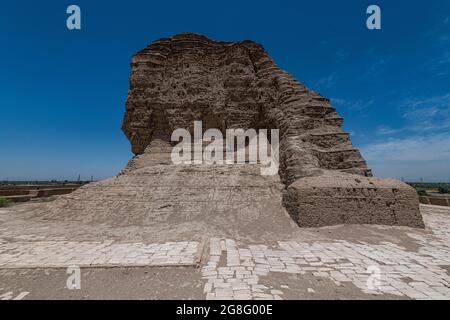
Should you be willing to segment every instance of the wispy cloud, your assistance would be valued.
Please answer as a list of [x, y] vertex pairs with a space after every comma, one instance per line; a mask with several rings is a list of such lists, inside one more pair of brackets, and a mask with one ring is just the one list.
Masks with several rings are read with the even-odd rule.
[[447, 35], [448, 29], [450, 26], [450, 16], [448, 16], [441, 19], [436, 19], [436, 22], [431, 26], [424, 32], [424, 35], [429, 38], [438, 39], [439, 41], [439, 37]]
[[348, 103], [347, 100], [339, 98], [331, 98], [331, 101], [333, 105], [338, 106], [343, 106]]
[[371, 77], [375, 77], [381, 74], [385, 71], [388, 61], [388, 59], [386, 58], [382, 58], [372, 63], [367, 71], [367, 72], [366, 76]]
[[425, 33], [425, 36], [431, 40], [430, 46], [434, 47], [438, 54], [430, 59], [425, 63], [425, 67], [434, 73], [434, 76], [445, 76], [450, 74], [450, 17], [448, 16], [441, 20], [440, 20]]
[[433, 161], [448, 162], [450, 168], [450, 154], [448, 151], [450, 144], [450, 135], [446, 134], [431, 134], [426, 136], [417, 136], [400, 139], [390, 139], [387, 141], [378, 142], [366, 145], [361, 148], [367, 160], [372, 161], [382, 161], [419, 162]]
[[449, 51], [445, 51], [445, 52], [431, 59], [427, 62], [426, 61], [425, 67], [430, 71], [432, 71], [434, 76], [439, 76], [437, 77], [444, 76], [450, 74], [450, 53]]
[[378, 127], [375, 134], [382, 135], [393, 135], [405, 132], [409, 132], [416, 134], [438, 133], [446, 130], [449, 136], [450, 124], [450, 93], [444, 95], [436, 96], [420, 99], [416, 98], [404, 100], [399, 107], [403, 110], [402, 117], [407, 123], [406, 125], [396, 128], [392, 128], [383, 125]]
[[393, 129], [387, 126], [382, 125], [384, 126], [379, 126], [376, 130], [376, 134], [379, 135], [391, 135], [396, 134], [400, 132], [405, 131], [405, 128]]
[[351, 111], [362, 111], [369, 108], [374, 105], [374, 100], [362, 100], [360, 99], [355, 101], [351, 101], [343, 99], [337, 98], [332, 98], [331, 101], [334, 106], [346, 108]]
[[381, 172], [381, 176], [386, 177], [404, 178], [410, 181], [418, 181], [420, 177], [427, 177], [427, 181], [436, 181], [443, 182], [450, 181], [450, 135], [446, 134], [431, 134], [424, 136], [417, 136], [400, 139], [390, 139], [365, 145], [360, 148], [363, 155], [368, 162], [369, 166], [374, 170], [376, 176]]
[[423, 98], [415, 98], [405, 99], [400, 105], [402, 116], [406, 124], [397, 128], [393, 128], [382, 125], [377, 128], [376, 134], [380, 137], [373, 142], [362, 146], [361, 151], [371, 167], [375, 168], [375, 173], [382, 172], [384, 176], [405, 177], [411, 180], [417, 179], [421, 176], [426, 176], [435, 181], [450, 181], [450, 94], [440, 95]]
[[435, 130], [450, 129], [450, 93], [447, 94], [429, 97], [424, 99], [409, 99], [404, 102], [402, 106], [405, 110], [402, 117], [408, 120], [412, 123], [412, 128], [416, 131], [424, 131]]
[[318, 80], [316, 84], [316, 87], [321, 88], [328, 88], [333, 87], [336, 83], [338, 81], [339, 77], [337, 74], [337, 73], [334, 72], [329, 75]]
[[350, 52], [344, 49], [340, 49], [336, 51], [336, 57], [341, 60], [343, 60], [349, 57], [350, 56]]

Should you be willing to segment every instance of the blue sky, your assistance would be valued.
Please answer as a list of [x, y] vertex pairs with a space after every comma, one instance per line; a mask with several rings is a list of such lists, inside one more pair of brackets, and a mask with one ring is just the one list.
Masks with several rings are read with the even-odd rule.
[[[162, 1], [54, 1], [3, 1], [0, 5], [0, 102], [1, 112], [0, 139], [0, 180], [76, 179], [79, 174], [86, 179], [93, 175], [98, 179], [115, 175], [131, 157], [130, 146], [120, 129], [128, 87], [130, 57], [153, 40], [182, 32], [197, 32], [218, 40], [235, 41], [250, 39], [262, 44], [278, 64], [310, 88], [333, 100], [333, 104], [345, 119], [345, 129], [351, 133], [354, 145], [360, 148], [377, 176], [429, 181], [450, 181], [450, 2], [446, 0], [420, 1], [324, 1]], [[82, 31], [69, 31], [66, 27], [66, 8], [71, 4], [80, 5], [82, 13]], [[366, 28], [366, 8], [371, 4], [380, 5], [382, 12], [382, 30], [371, 31]]]

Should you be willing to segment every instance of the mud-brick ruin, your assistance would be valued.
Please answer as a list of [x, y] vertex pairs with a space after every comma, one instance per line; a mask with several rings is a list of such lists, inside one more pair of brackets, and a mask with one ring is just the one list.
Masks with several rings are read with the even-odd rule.
[[[87, 222], [111, 223], [117, 225], [162, 225], [180, 228], [232, 232], [237, 229], [242, 234], [257, 234], [265, 227], [275, 232], [285, 224], [287, 213], [301, 227], [317, 227], [340, 224], [378, 224], [424, 228], [415, 189], [397, 180], [373, 178], [360, 152], [352, 146], [349, 135], [342, 130], [343, 120], [330, 104], [329, 100], [310, 90], [276, 65], [262, 46], [252, 41], [234, 42], [218, 42], [196, 34], [184, 33], [155, 41], [132, 58], [129, 94], [122, 128], [131, 143], [135, 156], [118, 176], [108, 180], [88, 185], [70, 195], [56, 200], [45, 213], [48, 217], [60, 217]], [[268, 177], [259, 175], [258, 164], [175, 166], [170, 159], [172, 131], [179, 128], [191, 130], [195, 120], [203, 121], [203, 129], [216, 128], [224, 132], [228, 128], [280, 129], [280, 163], [279, 176]]]
[[283, 203], [294, 220], [302, 227], [322, 226], [345, 223], [368, 223], [422, 227], [423, 223], [419, 211], [417, 195], [413, 189], [398, 181], [375, 179], [358, 150], [352, 146], [349, 135], [342, 130], [343, 120], [330, 104], [329, 100], [309, 90], [286, 72], [277, 67], [262, 46], [251, 41], [235, 42], [217, 42], [196, 34], [181, 34], [171, 38], [156, 41], [133, 57], [130, 88], [123, 128], [132, 145], [134, 154], [143, 154], [155, 139], [167, 139], [176, 128], [191, 128], [194, 120], [202, 120], [206, 128], [220, 128], [224, 133], [227, 128], [276, 128], [280, 130], [280, 176], [286, 189], [283, 194]]

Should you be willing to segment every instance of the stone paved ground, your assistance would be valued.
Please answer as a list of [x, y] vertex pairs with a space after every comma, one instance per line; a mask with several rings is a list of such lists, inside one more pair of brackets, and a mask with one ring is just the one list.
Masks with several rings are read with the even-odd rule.
[[364, 293], [381, 295], [385, 294], [401, 296], [413, 299], [450, 299], [450, 277], [448, 272], [450, 264], [450, 210], [423, 206], [424, 217], [428, 227], [433, 230], [433, 234], [425, 236], [416, 234], [412, 231], [408, 234], [420, 244], [418, 251], [413, 251], [387, 241], [383, 241], [376, 245], [367, 243], [341, 240], [335, 241], [300, 242], [296, 241], [279, 241], [277, 247], [270, 247], [264, 244], [258, 245], [240, 246], [232, 239], [211, 239], [210, 248], [210, 258], [207, 265], [202, 268], [203, 279], [207, 281], [204, 289], [208, 299], [283, 299], [283, 291], [289, 289], [288, 285], [273, 289], [261, 284], [261, 278], [270, 277], [272, 273], [311, 274], [316, 277], [329, 279], [338, 286], [346, 282], [351, 282]]
[[36, 242], [16, 242], [0, 244], [0, 268], [40, 268], [38, 267], [50, 268], [67, 267], [73, 265], [80, 267], [94, 267], [133, 266], [160, 266], [183, 265], [196, 265], [198, 246], [198, 242], [170, 242], [163, 244], [123, 243], [114, 243], [113, 241], [97, 242], [78, 242], [56, 241], [38, 241]]
[[[135, 267], [196, 265], [202, 257], [200, 270], [193, 267], [184, 272], [192, 274], [192, 279], [203, 278], [203, 296], [207, 299], [285, 299], [304, 296], [297, 294], [299, 290], [316, 298], [369, 298], [374, 297], [390, 299], [450, 299], [450, 208], [427, 206], [420, 207], [427, 227], [426, 231], [412, 229], [375, 226], [345, 226], [345, 235], [337, 228], [321, 228], [313, 231], [329, 233], [331, 236], [311, 236], [312, 230], [305, 230], [305, 237], [300, 236], [276, 242], [254, 243], [244, 239], [210, 238], [207, 242], [193, 241], [176, 241], [163, 243], [123, 242], [119, 240], [87, 241], [72, 241], [53, 239], [46, 241], [40, 237], [32, 242], [29, 237], [9, 237], [12, 233], [5, 229], [0, 235], [0, 299], [28, 299], [34, 291], [25, 285], [18, 288], [4, 287], [3, 282], [15, 283], [6, 271], [21, 268], [51, 268], [75, 265], [82, 267], [97, 267], [101, 273], [100, 267]], [[340, 292], [339, 288], [354, 287], [351, 295], [319, 294], [319, 282], [330, 292]], [[374, 233], [376, 239], [363, 237], [361, 227], [364, 233]], [[177, 279], [169, 277], [168, 282], [176, 285]], [[158, 292], [158, 284], [151, 283], [150, 287]], [[109, 295], [98, 295], [109, 299]], [[150, 298], [158, 298], [157, 294]], [[307, 278], [309, 282], [301, 281]]]

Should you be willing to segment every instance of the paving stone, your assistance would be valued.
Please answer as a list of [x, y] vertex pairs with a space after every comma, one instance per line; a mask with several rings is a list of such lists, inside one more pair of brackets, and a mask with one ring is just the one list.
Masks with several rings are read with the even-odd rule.
[[[98, 266], [110, 266], [163, 265], [195, 264], [198, 243], [193, 242], [188, 244], [192, 250], [183, 250], [186, 246], [186, 242], [174, 242], [162, 244], [151, 244], [137, 243], [129, 244], [115, 243], [112, 241], [107, 241], [103, 243], [93, 242], [42, 241], [24, 242], [17, 241], [0, 244], [0, 266], [3, 268], [14, 268], [18, 266], [30, 268], [35, 268], [48, 266], [61, 267], [67, 267], [71, 265], [76, 265], [80, 267], [87, 266], [93, 267]], [[15, 259], [4, 252], [16, 252]], [[155, 254], [149, 253], [157, 250]]]
[[[279, 247], [270, 247], [266, 245], [252, 245], [248, 247], [237, 247], [236, 242], [225, 239], [226, 247], [225, 251], [231, 250], [233, 258], [227, 259], [227, 268], [232, 267], [236, 271], [232, 278], [241, 283], [245, 280], [248, 284], [252, 284], [249, 288], [254, 299], [274, 299], [282, 295], [283, 291], [268, 288], [259, 284], [259, 276], [270, 276], [274, 272], [309, 274], [328, 279], [338, 286], [346, 282], [351, 282], [363, 292], [378, 295], [389, 294], [408, 297], [414, 299], [438, 299], [444, 297], [450, 297], [450, 279], [446, 270], [442, 266], [450, 265], [450, 236], [447, 230], [450, 228], [450, 216], [427, 214], [425, 218], [428, 227], [434, 231], [432, 235], [414, 233], [408, 234], [420, 244], [418, 251], [410, 251], [396, 244], [386, 241], [375, 244], [337, 240], [339, 241], [301, 242], [291, 241], [278, 243]], [[368, 288], [369, 275], [368, 266], [379, 266], [381, 274], [380, 284], [374, 291]], [[308, 288], [309, 293], [315, 292], [312, 288]], [[248, 275], [255, 278], [245, 279]], [[242, 267], [251, 266], [248, 270]], [[289, 286], [280, 286], [284, 289]], [[380, 267], [379, 262], [384, 263]]]

